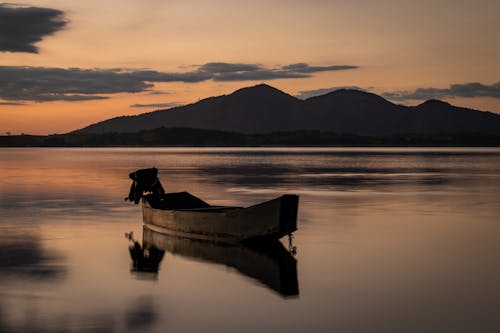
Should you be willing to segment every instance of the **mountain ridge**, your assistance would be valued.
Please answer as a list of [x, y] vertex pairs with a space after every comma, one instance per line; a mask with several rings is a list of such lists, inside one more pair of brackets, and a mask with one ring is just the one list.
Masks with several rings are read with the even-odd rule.
[[408, 133], [473, 133], [500, 134], [500, 115], [492, 113], [454, 106], [446, 102], [435, 100], [428, 100], [416, 106], [406, 106], [393, 103], [374, 93], [351, 89], [341, 89], [322, 95], [312, 97], [302, 100], [266, 84], [261, 84], [254, 86], [241, 88], [230, 94], [206, 98], [192, 104], [130, 116], [122, 116], [109, 119], [87, 126], [72, 133], [130, 133], [162, 127], [171, 128], [194, 128], [232, 132], [261, 134], [266, 133], [303, 130], [314, 130], [363, 135], [386, 135]]

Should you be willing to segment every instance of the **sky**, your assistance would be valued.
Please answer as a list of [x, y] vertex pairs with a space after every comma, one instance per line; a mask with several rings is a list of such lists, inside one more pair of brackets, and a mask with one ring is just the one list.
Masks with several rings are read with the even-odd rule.
[[24, 2], [0, 3], [0, 134], [42, 134], [65, 133], [111, 117], [137, 114], [192, 103], [207, 97], [228, 94], [243, 87], [266, 83], [294, 96], [305, 98], [343, 87], [351, 87], [376, 93], [398, 104], [416, 105], [428, 99], [439, 99], [461, 106], [500, 114], [500, 0], [419, 0], [257, 0], [249, 1], [227, 0], [125, 0], [118, 1], [28, 0]]

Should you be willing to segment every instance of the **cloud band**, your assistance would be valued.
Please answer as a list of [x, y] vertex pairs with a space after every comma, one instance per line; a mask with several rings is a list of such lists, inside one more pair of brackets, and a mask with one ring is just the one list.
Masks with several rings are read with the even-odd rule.
[[62, 29], [66, 26], [67, 22], [62, 11], [50, 8], [32, 7], [26, 7], [7, 4], [0, 4], [0, 52], [19, 52], [38, 53], [38, 49], [34, 44], [42, 40], [45, 36], [49, 36]]
[[151, 70], [104, 69], [56, 68], [8, 66], [0, 66], [0, 99], [11, 101], [34, 101], [38, 102], [55, 101], [79, 101], [104, 99], [109, 97], [103, 95], [122, 93], [134, 93], [152, 91], [155, 83], [168, 82], [180, 82], [195, 83], [209, 80], [220, 81], [253, 81], [311, 77], [317, 72], [344, 70], [358, 68], [354, 66], [310, 66], [304, 63], [294, 64], [276, 68], [268, 68], [260, 65], [252, 64], [212, 62], [197, 66], [195, 70], [184, 72], [162, 72]]
[[500, 98], [500, 82], [489, 85], [482, 84], [477, 82], [470, 82], [472, 83], [455, 84], [451, 84], [449, 88], [419, 88], [413, 91], [404, 91], [386, 92], [381, 95], [389, 100], [398, 101], [421, 100], [437, 99], [459, 97], [470, 98], [483, 97]]

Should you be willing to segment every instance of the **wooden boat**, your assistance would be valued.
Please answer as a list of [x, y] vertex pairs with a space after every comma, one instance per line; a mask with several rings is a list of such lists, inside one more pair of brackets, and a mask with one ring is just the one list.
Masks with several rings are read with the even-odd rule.
[[[285, 248], [280, 241], [275, 241], [246, 244], [235, 243], [231, 244], [173, 236], [156, 231], [158, 227], [146, 225], [143, 228], [143, 240], [142, 247], [151, 254], [161, 253], [161, 256], [155, 254], [154, 258], [163, 258], [163, 251], [204, 262], [233, 268], [241, 275], [248, 277], [274, 291], [286, 298], [299, 296], [297, 272], [297, 261]], [[155, 268], [157, 273], [159, 261]]]
[[278, 239], [297, 230], [297, 223], [298, 195], [283, 195], [277, 198], [259, 204], [244, 208], [240, 207], [212, 206], [200, 199], [186, 192], [172, 193], [165, 193], [157, 177], [157, 168], [137, 170], [129, 175], [133, 182], [128, 199], [137, 203], [142, 199], [143, 222], [147, 226], [154, 226], [156, 230], [167, 234], [204, 240], [209, 240], [232, 243], [255, 240], [265, 240]]

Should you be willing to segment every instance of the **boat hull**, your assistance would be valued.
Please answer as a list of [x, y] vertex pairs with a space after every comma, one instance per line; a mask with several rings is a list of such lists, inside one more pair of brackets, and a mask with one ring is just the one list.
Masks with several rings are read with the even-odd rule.
[[154, 226], [155, 230], [168, 234], [198, 239], [211, 240], [227, 242], [237, 242], [260, 239], [278, 239], [297, 230], [297, 219], [298, 195], [284, 195], [275, 199], [259, 204], [245, 208], [237, 207], [218, 207], [212, 206], [204, 208], [175, 210], [153, 208], [147, 200], [143, 200], [143, 224]]

